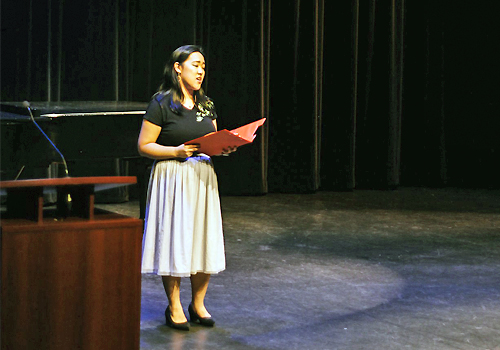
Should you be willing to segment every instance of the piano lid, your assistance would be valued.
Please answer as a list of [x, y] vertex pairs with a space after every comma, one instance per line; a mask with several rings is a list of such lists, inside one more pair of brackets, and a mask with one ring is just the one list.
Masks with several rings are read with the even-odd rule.
[[[121, 115], [126, 114], [141, 115], [145, 114], [148, 103], [138, 102], [116, 101], [67, 101], [63, 102], [30, 102], [31, 109], [35, 118], [52, 118], [78, 116], [92, 116]], [[29, 112], [22, 102], [0, 102], [0, 119], [11, 119], [13, 115], [24, 116], [29, 116]]]

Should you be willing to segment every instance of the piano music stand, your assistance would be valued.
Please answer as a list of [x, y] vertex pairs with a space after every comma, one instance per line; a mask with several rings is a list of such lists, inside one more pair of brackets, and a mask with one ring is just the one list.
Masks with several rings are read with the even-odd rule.
[[[143, 220], [94, 209], [94, 191], [137, 183], [135, 177], [111, 176], [10, 181], [0, 182], [0, 189], [7, 192], [7, 210], [0, 220], [2, 277], [1, 292], [1, 349], [126, 349], [139, 350], [141, 280], [140, 267]], [[57, 210], [51, 210], [43, 207], [43, 192], [57, 191], [58, 195]], [[66, 201], [69, 193], [72, 202]]]

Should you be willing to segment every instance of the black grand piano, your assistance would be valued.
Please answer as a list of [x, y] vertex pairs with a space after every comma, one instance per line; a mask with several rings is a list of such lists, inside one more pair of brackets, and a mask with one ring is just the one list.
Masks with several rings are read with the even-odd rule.
[[[134, 102], [80, 101], [78, 102], [31, 102], [31, 109], [35, 120], [64, 156], [68, 165], [69, 176], [98, 176], [127, 175], [138, 176], [139, 187], [143, 185], [141, 180], [150, 162], [140, 157], [137, 151], [137, 139], [147, 103]], [[23, 179], [64, 176], [61, 158], [60, 156], [31, 120], [29, 112], [23, 102], [0, 102], [1, 153], [0, 168], [1, 180]]]

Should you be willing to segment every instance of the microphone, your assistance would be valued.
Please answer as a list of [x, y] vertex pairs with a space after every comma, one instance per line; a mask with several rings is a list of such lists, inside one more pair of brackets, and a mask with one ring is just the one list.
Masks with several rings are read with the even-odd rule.
[[50, 143], [60, 156], [62, 160], [64, 166], [65, 172], [65, 177], [69, 177], [68, 167], [67, 166], [66, 161], [63, 155], [55, 145], [41, 128], [35, 120], [33, 114], [31, 110], [30, 103], [27, 101], [25, 101], [22, 103], [24, 107], [26, 107], [29, 112], [30, 117], [32, 121], [39, 130]]

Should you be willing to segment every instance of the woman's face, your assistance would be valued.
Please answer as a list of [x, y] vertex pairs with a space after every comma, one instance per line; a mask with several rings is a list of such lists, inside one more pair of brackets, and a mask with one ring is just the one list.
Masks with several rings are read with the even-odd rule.
[[199, 52], [192, 52], [188, 57], [182, 64], [175, 62], [175, 69], [178, 74], [181, 83], [186, 89], [192, 93], [194, 91], [200, 90], [205, 74], [205, 60], [203, 55]]

